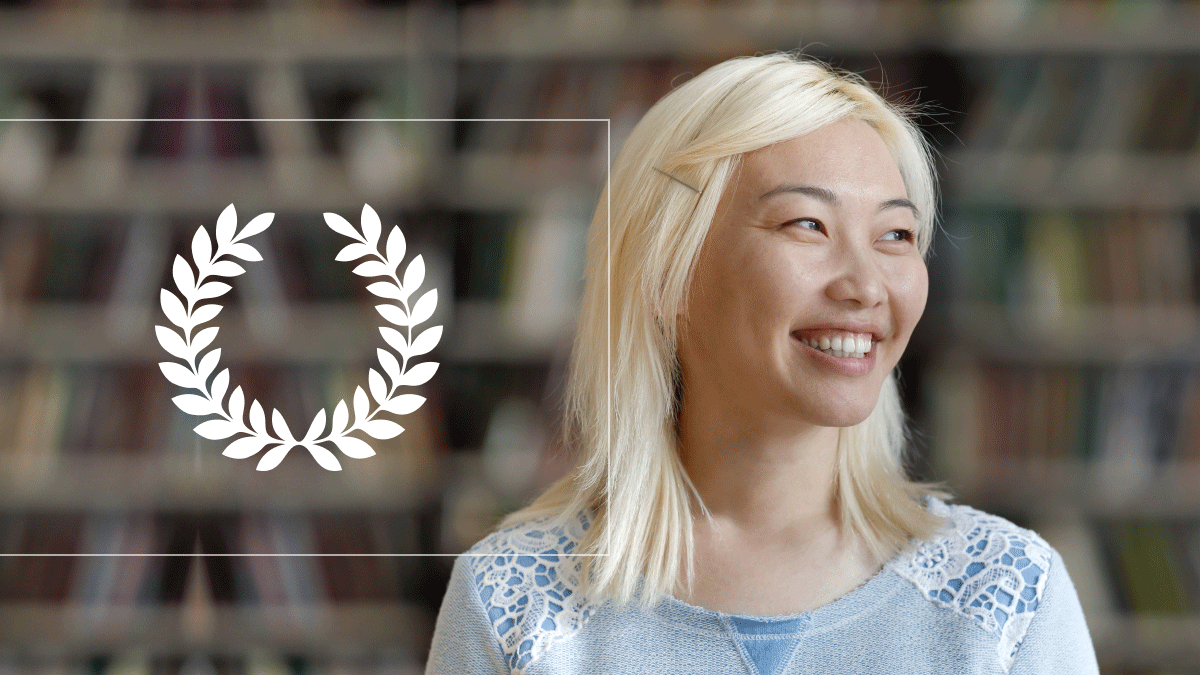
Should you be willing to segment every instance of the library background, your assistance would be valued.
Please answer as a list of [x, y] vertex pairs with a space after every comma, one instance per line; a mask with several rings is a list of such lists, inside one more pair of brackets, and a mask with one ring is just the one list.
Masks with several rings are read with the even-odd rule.
[[[1200, 2], [925, 0], [682, 2], [392, 2], [361, 0], [8, 0], [0, 1], [0, 554], [0, 574], [0, 673], [420, 673], [452, 559], [397, 554], [459, 553], [571, 463], [554, 439], [587, 223], [606, 176], [609, 130], [613, 150], [647, 107], [680, 80], [730, 56], [797, 48], [885, 84], [888, 96], [928, 105], [922, 123], [941, 154], [943, 225], [931, 261], [932, 299], [901, 369], [923, 477], [947, 481], [960, 500], [1036, 529], [1062, 552], [1077, 585], [1104, 673], [1200, 673], [1200, 12]], [[335, 257], [344, 242], [320, 217], [329, 210], [357, 225], [365, 202], [405, 232], [409, 259], [419, 252], [441, 301], [429, 325], [445, 325], [437, 377], [417, 388], [426, 405], [398, 419], [407, 430], [332, 474], [297, 448], [272, 472], [220, 454], [226, 443], [199, 438], [157, 363], [171, 359], [155, 340], [160, 288], [174, 289], [171, 261], [232, 202], [241, 226], [258, 213], [275, 212], [274, 225], [252, 240], [263, 258], [230, 284], [216, 341], [231, 382], [296, 425], [366, 387], [381, 341], [368, 283]], [[608, 119], [612, 122], [349, 121], [371, 119]]]

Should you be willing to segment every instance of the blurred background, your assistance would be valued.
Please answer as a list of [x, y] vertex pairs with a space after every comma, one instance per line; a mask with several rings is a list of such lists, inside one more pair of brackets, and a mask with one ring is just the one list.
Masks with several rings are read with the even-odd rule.
[[[892, 99], [922, 105], [921, 124], [940, 153], [943, 223], [930, 262], [933, 295], [901, 370], [905, 397], [914, 419], [917, 476], [945, 481], [961, 500], [1037, 530], [1062, 552], [1077, 586], [1105, 673], [1200, 673], [1200, 2], [1177, 0], [860, 0], [395, 2], [362, 0], [4, 0], [0, 2], [0, 554], [0, 673], [420, 673], [454, 554], [462, 551], [574, 461], [555, 440], [587, 226], [606, 175], [608, 157], [651, 103], [677, 83], [730, 56], [797, 48], [867, 77]], [[406, 432], [332, 474], [297, 449], [270, 473], [220, 454], [227, 442], [202, 440], [170, 399], [181, 392], [159, 372], [159, 288], [174, 289], [170, 262], [232, 202], [241, 226], [258, 213], [275, 212], [274, 225], [250, 240], [262, 255], [223, 297], [216, 343], [233, 384], [298, 426], [364, 387], [382, 341], [367, 282], [334, 257], [347, 240], [326, 227], [320, 214], [335, 211], [357, 226], [364, 202], [405, 233], [409, 259], [420, 253], [440, 301], [430, 324], [446, 326], [422, 408], [398, 419]]]

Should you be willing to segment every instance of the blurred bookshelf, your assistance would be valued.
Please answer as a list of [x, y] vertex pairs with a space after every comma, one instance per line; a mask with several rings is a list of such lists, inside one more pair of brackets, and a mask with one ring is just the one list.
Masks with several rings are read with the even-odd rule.
[[[946, 480], [960, 500], [1035, 528], [1062, 552], [1078, 587], [1105, 674], [1200, 672], [1200, 132], [1200, 2], [786, 1], [774, 2], [392, 2], [360, 0], [7, 0], [0, 9], [0, 552], [65, 556], [0, 558], [0, 667], [21, 672], [420, 673], [452, 558], [409, 554], [459, 553], [571, 463], [553, 433], [582, 265], [583, 237], [613, 152], [643, 112], [678, 80], [734, 55], [798, 48], [884, 84], [889, 97], [935, 105], [923, 122], [940, 153], [944, 195], [929, 307], [904, 364], [906, 394], [922, 435], [926, 477]], [[332, 210], [355, 222], [364, 202], [403, 230], [443, 299], [431, 324], [447, 325], [423, 408], [398, 420], [407, 431], [334, 476], [298, 450], [271, 473], [219, 455], [223, 444], [198, 438], [155, 364], [170, 359], [153, 338], [159, 287], [170, 287], [169, 261], [230, 202], [242, 221], [265, 210], [278, 214], [218, 319], [223, 360], [250, 395], [297, 421], [350, 395], [375, 362], [378, 319], [362, 280], [334, 260], [339, 244], [318, 216]], [[108, 551], [148, 555], [80, 557]]]

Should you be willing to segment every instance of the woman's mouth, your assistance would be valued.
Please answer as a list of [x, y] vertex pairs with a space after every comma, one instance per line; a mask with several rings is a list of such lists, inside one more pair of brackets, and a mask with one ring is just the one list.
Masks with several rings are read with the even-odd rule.
[[797, 339], [806, 345], [831, 356], [842, 358], [865, 358], [870, 354], [873, 347], [873, 336], [867, 333], [833, 332], [816, 336], [805, 337], [798, 335], [794, 335]]

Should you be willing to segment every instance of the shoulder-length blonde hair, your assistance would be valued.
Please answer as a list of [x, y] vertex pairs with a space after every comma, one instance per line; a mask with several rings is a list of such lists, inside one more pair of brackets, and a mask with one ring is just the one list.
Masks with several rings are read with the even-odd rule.
[[[707, 512], [682, 466], [675, 446], [680, 371], [676, 351], [676, 309], [682, 305], [697, 259], [720, 200], [744, 153], [803, 135], [837, 120], [853, 116], [872, 124], [891, 151], [919, 215], [917, 238], [922, 253], [927, 252], [934, 228], [935, 184], [931, 155], [921, 133], [904, 112], [888, 103], [858, 76], [837, 72], [810, 58], [784, 54], [729, 59], [671, 91], [648, 111], [623, 145], [590, 226], [585, 283], [567, 389], [566, 428], [569, 444], [582, 452], [581, 464], [527, 507], [507, 517], [505, 526], [535, 518], [570, 517], [584, 509], [593, 521], [578, 552], [605, 554], [583, 559], [587, 594], [624, 603], [637, 596], [647, 605], [674, 589], [682, 570], [690, 583], [693, 551], [691, 521], [694, 508]], [[882, 563], [911, 540], [930, 536], [941, 522], [926, 510], [923, 499], [933, 488], [911, 482], [904, 471], [905, 422], [894, 374], [888, 375], [874, 411], [859, 425], [840, 429], [835, 488], [842, 528], [861, 536]]]

